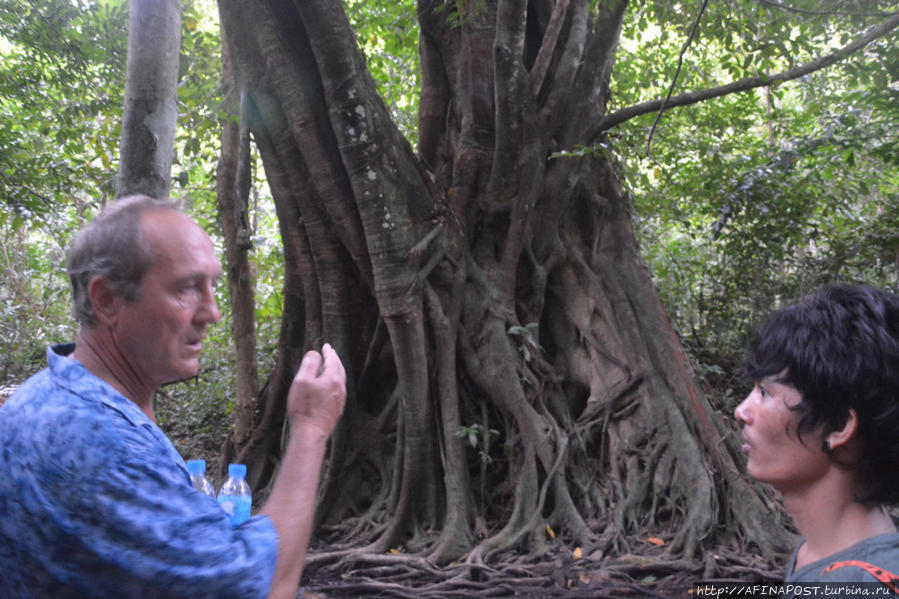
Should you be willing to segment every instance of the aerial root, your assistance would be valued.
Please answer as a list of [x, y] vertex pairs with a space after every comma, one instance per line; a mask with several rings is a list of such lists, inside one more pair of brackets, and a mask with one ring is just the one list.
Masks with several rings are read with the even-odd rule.
[[541, 557], [510, 552], [494, 555], [494, 562], [489, 565], [466, 562], [439, 567], [427, 560], [411, 555], [330, 552], [310, 556], [299, 598], [376, 596], [409, 599], [430, 599], [456, 597], [534, 597], [597, 598], [629, 596], [660, 597], [685, 596], [693, 583], [713, 574], [717, 580], [776, 582], [782, 567], [770, 560], [725, 548], [711, 551], [712, 567], [704, 560], [670, 559], [662, 548], [647, 544], [634, 544], [634, 552], [615, 557], [574, 557], [570, 548], [557, 540]]

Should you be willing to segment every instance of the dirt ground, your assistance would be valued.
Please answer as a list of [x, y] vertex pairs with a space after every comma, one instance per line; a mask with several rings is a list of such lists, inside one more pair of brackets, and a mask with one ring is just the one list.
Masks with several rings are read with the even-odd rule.
[[[322, 548], [316, 548], [310, 556], [299, 597], [305, 599], [337, 599], [367, 597], [388, 597], [404, 599], [430, 599], [491, 597], [552, 598], [618, 598], [622, 597], [672, 599], [699, 596], [693, 591], [696, 583], [750, 582], [773, 583], [781, 580], [775, 564], [766, 564], [750, 556], [713, 555], [701, 560], [689, 561], [668, 559], [653, 548], [644, 555], [631, 554], [606, 558], [573, 558], [570, 549], [561, 544], [543, 556], [504, 555], [485, 566], [455, 564], [442, 568], [436, 568], [415, 557], [348, 555], [337, 562]], [[711, 574], [706, 574], [709, 562], [715, 562]], [[322, 561], [330, 562], [328, 566], [319, 566]]]

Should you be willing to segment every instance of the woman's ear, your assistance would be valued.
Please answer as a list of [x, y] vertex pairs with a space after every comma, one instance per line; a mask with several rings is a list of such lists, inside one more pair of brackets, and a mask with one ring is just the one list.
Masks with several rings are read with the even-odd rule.
[[119, 296], [112, 288], [108, 280], [104, 277], [98, 275], [92, 278], [88, 285], [88, 294], [96, 316], [99, 321], [106, 323], [114, 322], [119, 302]]
[[843, 427], [830, 433], [826, 438], [825, 444], [832, 451], [840, 447], [845, 445], [855, 438], [858, 428], [858, 418], [855, 409], [850, 409], [845, 423]]

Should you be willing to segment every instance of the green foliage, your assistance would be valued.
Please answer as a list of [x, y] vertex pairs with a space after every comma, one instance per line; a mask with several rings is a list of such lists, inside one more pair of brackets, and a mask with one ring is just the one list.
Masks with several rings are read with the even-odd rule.
[[116, 148], [119, 139], [125, 60], [127, 49], [127, 13], [120, 7], [54, 0], [39, 2], [4, 0], [0, 5], [0, 151], [0, 195], [3, 199], [0, 209], [5, 215], [18, 215], [24, 218], [41, 217], [56, 206], [110, 194], [114, 185]]
[[268, 198], [266, 202], [259, 202], [254, 209], [255, 233], [252, 240], [254, 246], [253, 261], [255, 269], [257, 340], [257, 363], [260, 372], [270, 372], [274, 367], [281, 324], [280, 317], [283, 311], [283, 300], [282, 289], [284, 266], [283, 246], [278, 231], [277, 216], [274, 211], [272, 199]]
[[493, 458], [489, 454], [489, 439], [495, 436], [499, 436], [499, 431], [494, 429], [488, 429], [477, 423], [460, 427], [456, 432], [456, 436], [460, 438], [467, 439], [468, 443], [472, 449], [477, 449], [480, 443], [481, 447], [479, 454], [482, 464], [488, 465], [493, 462]]
[[365, 54], [368, 67], [400, 130], [414, 144], [417, 137], [417, 111], [420, 82], [419, 58], [417, 49], [418, 29], [415, 2], [411, 0], [345, 0], [345, 6], [353, 27], [357, 34], [357, 42]]
[[535, 322], [531, 322], [524, 326], [516, 325], [509, 328], [507, 333], [512, 336], [520, 337], [519, 350], [525, 362], [529, 362], [532, 358], [532, 352], [537, 351], [541, 349], [537, 341], [537, 331], [539, 324]]
[[68, 282], [65, 276], [63, 247], [47, 226], [14, 226], [10, 220], [0, 224], [0, 318], [0, 336], [3, 340], [3, 350], [0, 354], [0, 384], [18, 383], [21, 371], [33, 371], [45, 364], [44, 350], [47, 345], [74, 339], [74, 322], [68, 300]]
[[44, 365], [44, 348], [50, 344], [74, 339], [75, 324], [71, 314], [64, 251], [74, 230], [78, 229], [91, 197], [100, 197], [111, 191], [115, 173], [113, 156], [118, 139], [122, 96], [118, 82], [123, 76], [127, 38], [118, 31], [126, 29], [127, 17], [122, 8], [71, 3], [66, 1], [29, 2], [6, 0], [0, 1], [0, 199], [0, 251], [0, 296], [5, 307], [0, 315], [0, 334], [4, 341], [0, 370], [0, 382], [20, 382], [22, 375]]
[[[179, 113], [175, 144], [175, 156], [172, 169], [172, 195], [190, 198], [204, 209], [195, 212], [211, 215], [215, 214], [215, 169], [220, 147], [221, 119], [223, 115], [220, 106], [222, 99], [220, 41], [215, 4], [209, 0], [195, 0], [183, 3], [182, 34], [178, 94], [178, 107]], [[206, 196], [202, 201], [199, 196]]]
[[[746, 338], [755, 322], [777, 305], [822, 284], [838, 280], [863, 281], [896, 288], [899, 251], [899, 176], [896, 169], [899, 144], [899, 57], [895, 33], [829, 69], [771, 88], [726, 97], [665, 112], [656, 126], [649, 155], [646, 144], [655, 115], [633, 120], [613, 132], [616, 150], [638, 216], [643, 249], [675, 326], [682, 332], [701, 374], [725, 387], [732, 383]], [[748, 13], [748, 28], [732, 29], [712, 5], [702, 24], [702, 37], [684, 53], [686, 65], [674, 93], [717, 85], [735, 79], [782, 71], [831, 51], [835, 40], [850, 41], [846, 32], [862, 30], [863, 16], [817, 14], [810, 3], [792, 3], [801, 12], [787, 12], [762, 2], [730, 4], [732, 8]], [[622, 105], [665, 95], [674, 72], [673, 65], [683, 46], [687, 27], [699, 4], [683, 3], [680, 18], [657, 2], [629, 20], [615, 74], [616, 103]], [[878, 3], [842, 3], [846, 13], [876, 12]]]

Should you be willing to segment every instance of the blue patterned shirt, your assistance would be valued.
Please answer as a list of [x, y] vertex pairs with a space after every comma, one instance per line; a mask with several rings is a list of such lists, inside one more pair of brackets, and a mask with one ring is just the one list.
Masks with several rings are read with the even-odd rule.
[[277, 534], [269, 517], [259, 515], [234, 528], [225, 513], [207, 496], [193, 489], [185, 462], [162, 431], [136, 405], [91, 373], [81, 364], [67, 357], [75, 345], [60, 345], [47, 350], [49, 366], [29, 379], [0, 408], [0, 596], [20, 599], [92, 597], [103, 598], [264, 598], [270, 590], [277, 553]]

